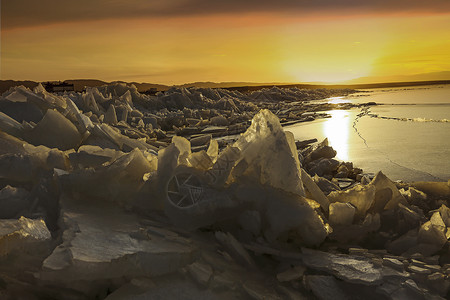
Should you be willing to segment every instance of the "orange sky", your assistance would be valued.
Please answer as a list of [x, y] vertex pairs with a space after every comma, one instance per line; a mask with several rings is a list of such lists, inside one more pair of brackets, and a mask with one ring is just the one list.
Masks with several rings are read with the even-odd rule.
[[376, 76], [377, 80], [396, 80], [396, 76], [450, 71], [450, 12], [381, 12], [339, 13], [315, 11], [305, 13], [285, 12], [240, 12], [185, 14], [145, 17], [111, 17], [59, 20], [49, 22], [38, 20], [28, 23], [8, 25], [8, 12], [3, 4], [1, 40], [1, 79], [30, 80], [44, 81], [83, 78], [99, 79], [107, 81], [117, 80], [173, 84], [201, 81], [294, 82], [339, 82], [367, 76]]

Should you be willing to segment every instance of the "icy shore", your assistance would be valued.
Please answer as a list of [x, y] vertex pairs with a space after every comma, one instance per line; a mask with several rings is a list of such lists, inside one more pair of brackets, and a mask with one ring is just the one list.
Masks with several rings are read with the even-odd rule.
[[[133, 87], [117, 84], [76, 93], [52, 94], [38, 86], [32, 91], [23, 87], [13, 88], [3, 94], [0, 104], [0, 296], [6, 299], [166, 299], [182, 297], [186, 299], [347, 299], [352, 298], [383, 299], [444, 299], [449, 297], [450, 277], [450, 182], [427, 182], [403, 183], [393, 182], [382, 173], [369, 174], [347, 162], [334, 159], [336, 152], [324, 141], [295, 141], [291, 133], [283, 130], [282, 125], [327, 116], [316, 112], [348, 105], [312, 104], [308, 101], [352, 92], [348, 90], [309, 90], [272, 88], [246, 94], [220, 89], [173, 89], [155, 96], [142, 95]], [[235, 138], [217, 139], [232, 134]]]

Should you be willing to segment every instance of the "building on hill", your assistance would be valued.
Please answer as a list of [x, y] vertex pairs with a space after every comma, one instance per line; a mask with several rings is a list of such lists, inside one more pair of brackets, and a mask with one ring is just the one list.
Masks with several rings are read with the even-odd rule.
[[47, 82], [43, 83], [44, 88], [49, 92], [55, 93], [69, 91], [74, 91], [74, 84], [72, 84], [65, 82], [58, 81], [56, 82]]
[[141, 92], [142, 94], [151, 95], [155, 95], [158, 91], [159, 90], [155, 87], [151, 87], [153, 88], [149, 88], [148, 90]]

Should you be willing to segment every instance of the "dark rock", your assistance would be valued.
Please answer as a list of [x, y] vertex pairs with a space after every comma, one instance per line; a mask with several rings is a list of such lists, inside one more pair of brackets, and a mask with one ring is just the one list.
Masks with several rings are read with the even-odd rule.
[[336, 156], [337, 153], [332, 147], [328, 146], [322, 146], [312, 152], [311, 155], [311, 159], [314, 160], [321, 158], [328, 158], [330, 159]]

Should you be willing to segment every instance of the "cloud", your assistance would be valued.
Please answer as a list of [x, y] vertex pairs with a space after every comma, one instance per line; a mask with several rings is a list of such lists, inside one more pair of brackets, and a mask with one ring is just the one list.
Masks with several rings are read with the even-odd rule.
[[1, 20], [3, 29], [51, 24], [65, 22], [79, 22], [106, 19], [153, 18], [175, 16], [209, 15], [220, 14], [263, 13], [316, 14], [326, 13], [337, 14], [344, 13], [348, 14], [369, 13], [450, 13], [450, 0], [374, 0], [368, 1], [356, 0], [226, 0], [213, 1], [209, 0], [80, 0], [10, 0], [1, 2]]

